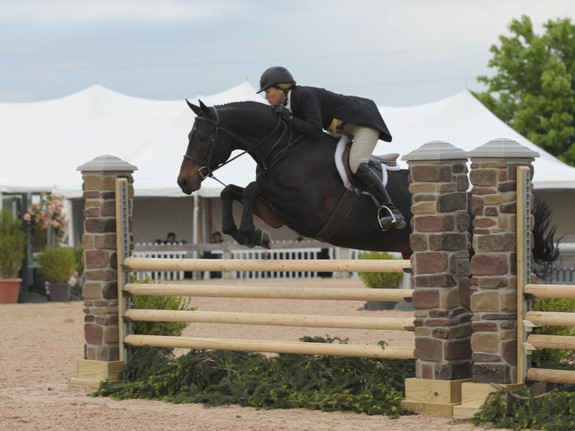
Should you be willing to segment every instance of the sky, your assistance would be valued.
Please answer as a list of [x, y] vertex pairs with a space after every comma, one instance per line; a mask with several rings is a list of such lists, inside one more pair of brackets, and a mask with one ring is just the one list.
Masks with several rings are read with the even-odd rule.
[[295, 0], [288, 1], [225, 0], [0, 0], [0, 102], [30, 102], [64, 97], [96, 84], [127, 95], [158, 100], [179, 100], [218, 93], [247, 81], [258, 88], [261, 73], [270, 66], [282, 65], [290, 70], [298, 84], [322, 87], [335, 92], [371, 98], [380, 106], [409, 106], [437, 101], [465, 90], [481, 91], [485, 88], [476, 81], [479, 75], [491, 76], [496, 72], [486, 66], [491, 58], [490, 46], [499, 44], [500, 35], [509, 35], [509, 24], [523, 15], [530, 16], [537, 34], [544, 33], [543, 24], [549, 20], [569, 18], [575, 24], [575, 2], [571, 0]]

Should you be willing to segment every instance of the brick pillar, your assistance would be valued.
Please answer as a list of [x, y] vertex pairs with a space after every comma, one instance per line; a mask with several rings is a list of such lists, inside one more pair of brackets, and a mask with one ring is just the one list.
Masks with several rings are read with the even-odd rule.
[[471, 315], [469, 308], [470, 280], [469, 258], [470, 240], [469, 229], [467, 159], [464, 151], [444, 142], [433, 141], [404, 156], [410, 168], [410, 190], [412, 194], [412, 233], [410, 238], [412, 251], [411, 262], [415, 287], [413, 302], [415, 310], [415, 333], [416, 379], [407, 379], [406, 384], [406, 406], [422, 411], [427, 411], [423, 406], [434, 404], [433, 413], [440, 404], [444, 410], [440, 414], [451, 415], [453, 406], [460, 401], [460, 389], [462, 382], [468, 381], [471, 375]]
[[490, 142], [468, 153], [471, 160], [472, 205], [474, 217], [473, 243], [474, 255], [471, 262], [472, 283], [471, 309], [474, 314], [472, 320], [473, 378], [475, 383], [496, 383], [505, 384], [517, 382], [517, 302], [516, 292], [517, 286], [516, 249], [517, 245], [516, 224], [517, 195], [516, 188], [516, 167], [521, 166], [529, 166], [533, 174], [532, 162], [539, 154], [513, 141], [501, 139]]
[[410, 190], [412, 194], [412, 234], [410, 238], [413, 253], [411, 259], [414, 276], [415, 291], [413, 295], [413, 304], [415, 309], [417, 376], [424, 379], [451, 380], [466, 378], [471, 376], [471, 360], [470, 341], [471, 331], [469, 305], [469, 251], [470, 245], [468, 203], [467, 195], [468, 183], [465, 152], [447, 143], [436, 141], [425, 145], [405, 157], [410, 167]]
[[132, 173], [138, 168], [118, 158], [109, 155], [96, 158], [78, 168], [83, 174], [83, 196], [85, 201], [84, 218], [84, 233], [82, 239], [84, 251], [85, 282], [83, 288], [85, 318], [84, 323], [85, 342], [84, 360], [77, 361], [76, 377], [70, 380], [69, 385], [74, 387], [97, 386], [100, 380], [114, 377], [124, 363], [119, 361], [118, 294], [117, 274], [115, 178], [127, 178], [129, 183], [130, 208], [130, 221], [132, 210], [133, 186]]

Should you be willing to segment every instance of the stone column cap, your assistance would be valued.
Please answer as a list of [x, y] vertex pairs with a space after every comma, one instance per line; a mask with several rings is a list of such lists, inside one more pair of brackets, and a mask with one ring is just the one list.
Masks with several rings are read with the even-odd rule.
[[438, 140], [433, 141], [423, 145], [417, 149], [403, 156], [402, 159], [408, 162], [413, 161], [429, 161], [436, 160], [434, 161], [451, 160], [467, 160], [467, 156], [465, 151], [452, 145], [453, 144]]
[[115, 156], [109, 155], [103, 155], [97, 157], [90, 161], [78, 167], [76, 171], [87, 172], [94, 172], [117, 173], [131, 173], [138, 169], [137, 167]]
[[486, 158], [509, 159], [533, 159], [540, 156], [538, 152], [534, 151], [527, 147], [522, 145], [515, 141], [505, 138], [501, 138], [490, 141], [483, 145], [471, 151], [467, 152], [467, 157], [475, 159]]

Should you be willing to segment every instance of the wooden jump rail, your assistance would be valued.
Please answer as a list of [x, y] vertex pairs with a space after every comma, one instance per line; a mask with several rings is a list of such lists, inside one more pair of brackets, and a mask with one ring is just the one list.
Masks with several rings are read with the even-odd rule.
[[575, 313], [547, 312], [536, 312], [525, 309], [525, 296], [540, 298], [575, 298], [575, 286], [565, 285], [530, 284], [531, 267], [530, 210], [530, 203], [527, 198], [530, 185], [530, 179], [529, 169], [525, 167], [517, 167], [517, 174], [517, 318], [518, 383], [524, 383], [525, 378], [533, 381], [575, 384], [575, 371], [547, 369], [527, 368], [526, 354], [539, 349], [552, 349], [575, 350], [575, 337], [567, 336], [557, 336], [537, 334], [531, 334], [532, 328], [543, 325], [560, 326], [575, 326]]
[[140, 335], [127, 335], [125, 342], [134, 346], [169, 347], [197, 349], [221, 350], [253, 352], [281, 353], [315, 355], [322, 355], [384, 359], [413, 359], [414, 349], [385, 347], [385, 349], [379, 346], [346, 344], [287, 342], [229, 339], [181, 337], [171, 337]]
[[131, 320], [148, 321], [211, 323], [257, 325], [303, 327], [341, 328], [352, 329], [406, 330], [413, 331], [413, 320], [404, 318], [390, 318], [382, 317], [378, 318], [366, 317], [314, 315], [273, 314], [257, 313], [185, 311], [139, 309], [131, 309], [126, 311], [125, 316]]
[[[566, 326], [571, 327], [575, 326], [575, 313], [526, 311], [523, 325], [529, 333], [531, 328], [543, 325], [556, 326]], [[541, 349], [550, 349], [575, 350], [575, 337], [571, 336], [560, 336], [537, 334], [529, 334], [524, 345], [524, 350], [531, 351]], [[539, 298], [575, 298], [575, 286], [571, 285], [542, 285], [529, 284], [524, 287], [524, 294]], [[541, 369], [532, 367], [527, 370], [526, 378], [530, 380], [544, 382], [575, 384], [575, 371], [548, 369]]]
[[[123, 316], [129, 321], [159, 321], [279, 326], [414, 331], [413, 319], [405, 318], [278, 314], [228, 312], [156, 310], [144, 309], [126, 309]], [[127, 283], [123, 290], [132, 295], [152, 295], [206, 297], [276, 299], [404, 301], [412, 299], [412, 289], [364, 289], [342, 288], [327, 289], [321, 288], [247, 286], [236, 286], [189, 284], [147, 284]], [[171, 337], [127, 334], [123, 343], [135, 346], [171, 347], [275, 353], [309, 354], [390, 359], [414, 359], [414, 348], [383, 347], [372, 345], [291, 342], [189, 337]], [[402, 272], [410, 267], [410, 260], [331, 260], [321, 261], [289, 260], [258, 260], [254, 261], [225, 259], [212, 260], [192, 259], [126, 258], [122, 267], [124, 271], [140, 270], [231, 271], [303, 271], [310, 267], [317, 271], [350, 272]]]
[[208, 259], [183, 259], [139, 258], [129, 257], [124, 260], [123, 268], [129, 270], [186, 271], [279, 271], [293, 271], [344, 272], [396, 272], [400, 273], [410, 268], [410, 260], [361, 260], [347, 259], [325, 260], [257, 260], [223, 259], [212, 260]]
[[360, 300], [383, 301], [405, 301], [411, 299], [413, 293], [413, 289], [370, 289], [336, 288], [328, 290], [324, 288], [282, 287], [256, 286], [241, 286], [169, 284], [140, 284], [128, 283], [124, 289], [131, 294], [148, 295], [181, 296], [212, 297], [243, 298], [278, 299], [332, 300]]

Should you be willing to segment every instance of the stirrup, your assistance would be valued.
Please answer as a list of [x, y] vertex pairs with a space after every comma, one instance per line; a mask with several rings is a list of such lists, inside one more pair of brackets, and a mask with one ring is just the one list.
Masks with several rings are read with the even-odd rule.
[[[405, 228], [407, 225], [404, 219], [399, 219], [395, 216], [393, 212], [389, 207], [385, 205], [381, 205], [378, 209], [378, 221], [382, 230], [382, 231], [386, 231], [393, 227], [399, 230]], [[381, 210], [386, 210], [389, 215], [381, 216], [380, 215]]]

